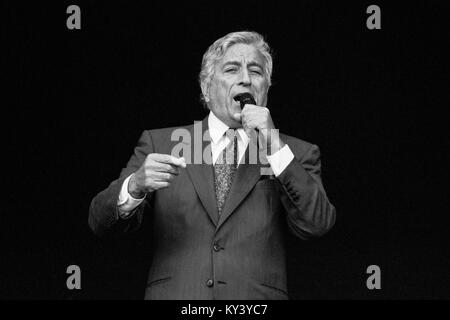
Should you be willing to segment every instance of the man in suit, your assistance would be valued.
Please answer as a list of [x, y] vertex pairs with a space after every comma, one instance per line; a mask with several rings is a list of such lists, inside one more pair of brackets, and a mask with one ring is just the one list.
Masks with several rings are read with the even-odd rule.
[[[89, 225], [95, 234], [127, 233], [139, 227], [144, 216], [152, 222], [155, 247], [145, 295], [145, 299], [287, 299], [284, 233], [289, 231], [303, 239], [321, 236], [333, 226], [335, 219], [335, 209], [328, 199], [320, 177], [321, 167], [319, 148], [315, 145], [283, 134], [278, 135], [267, 106], [267, 95], [271, 83], [272, 61], [268, 45], [260, 34], [253, 32], [235, 32], [227, 35], [213, 43], [203, 56], [200, 80], [203, 101], [210, 111], [204, 121], [188, 126], [144, 131], [132, 156], [118, 178], [92, 200], [89, 216]], [[254, 99], [244, 104], [239, 101], [244, 92]], [[184, 137], [181, 143], [175, 138], [181, 132]], [[258, 150], [258, 157], [252, 157], [252, 150]]]

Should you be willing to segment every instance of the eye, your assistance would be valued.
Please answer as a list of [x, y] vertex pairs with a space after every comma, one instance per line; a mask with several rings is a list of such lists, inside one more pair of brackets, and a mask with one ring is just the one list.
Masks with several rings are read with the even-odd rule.
[[226, 68], [224, 71], [224, 72], [229, 73], [233, 73], [237, 71], [237, 68], [236, 67], [232, 67], [230, 68]]
[[262, 75], [262, 72], [258, 69], [253, 69], [249, 71], [251, 72], [251, 73], [259, 75]]

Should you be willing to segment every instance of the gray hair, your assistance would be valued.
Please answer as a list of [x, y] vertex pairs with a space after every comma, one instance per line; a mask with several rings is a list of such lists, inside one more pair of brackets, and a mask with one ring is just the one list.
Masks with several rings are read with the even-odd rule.
[[[224, 57], [226, 50], [235, 44], [239, 44], [241, 43], [255, 46], [255, 48], [259, 50], [265, 60], [265, 68], [264, 73], [270, 88], [271, 82], [271, 78], [273, 63], [269, 45], [259, 33], [251, 31], [242, 31], [240, 32], [236, 32], [230, 33], [215, 41], [208, 49], [203, 56], [199, 78], [200, 86], [201, 86], [210, 82], [214, 74], [214, 69], [217, 62]], [[204, 95], [202, 91], [201, 98], [202, 102], [207, 106]]]

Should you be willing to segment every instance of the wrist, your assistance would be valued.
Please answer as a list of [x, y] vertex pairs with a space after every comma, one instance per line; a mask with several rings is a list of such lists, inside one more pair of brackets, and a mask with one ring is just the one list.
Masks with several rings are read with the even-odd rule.
[[136, 182], [134, 174], [133, 174], [128, 183], [128, 192], [132, 197], [136, 199], [140, 199], [144, 198], [146, 194], [143, 190], [139, 188]]
[[260, 134], [262, 134], [263, 140], [263, 148], [265, 148], [267, 153], [269, 156], [277, 152], [282, 149], [285, 145], [285, 143], [280, 139], [279, 135], [279, 131], [280, 130], [272, 128], [274, 129], [264, 129], [260, 130]]
[[272, 155], [282, 149], [285, 145], [285, 143], [280, 139], [275, 139], [271, 144], [269, 150], [269, 155]]

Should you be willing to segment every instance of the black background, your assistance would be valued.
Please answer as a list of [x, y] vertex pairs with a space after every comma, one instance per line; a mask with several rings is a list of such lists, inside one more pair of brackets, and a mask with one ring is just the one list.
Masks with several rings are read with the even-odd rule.
[[[3, 89], [4, 171], [1, 218], [1, 238], [2, 242], [0, 292], [1, 299], [142, 299], [151, 255], [148, 223], [138, 233], [128, 238], [104, 241], [93, 236], [87, 225], [88, 210], [91, 198], [115, 179], [128, 160], [143, 129], [190, 124], [208, 115], [199, 102], [200, 91], [197, 79], [203, 53], [213, 41], [231, 31], [254, 30], [264, 35], [273, 49], [274, 61], [273, 84], [269, 94], [269, 107], [275, 123], [281, 131], [319, 145], [322, 153], [323, 179], [328, 196], [337, 209], [338, 218], [334, 229], [323, 238], [309, 242], [288, 237], [288, 275], [290, 296], [294, 299], [429, 299], [450, 298], [448, 215], [443, 203], [447, 201], [447, 135], [445, 113], [448, 79], [444, 63], [447, 57], [442, 50], [448, 41], [445, 10], [441, 4], [377, 4], [381, 7], [382, 30], [368, 30], [366, 8], [373, 3], [364, 1], [354, 4], [305, 1], [295, 5], [252, 3], [176, 3], [152, 4], [148, 2], [76, 2], [81, 8], [81, 30], [68, 30], [66, 8], [71, 2], [56, 4], [2, 4]], [[69, 291], [66, 287], [66, 268], [73, 264], [80, 266], [82, 273], [82, 291]], [[366, 268], [373, 264], [380, 266], [382, 273], [382, 290], [366, 289]]]

